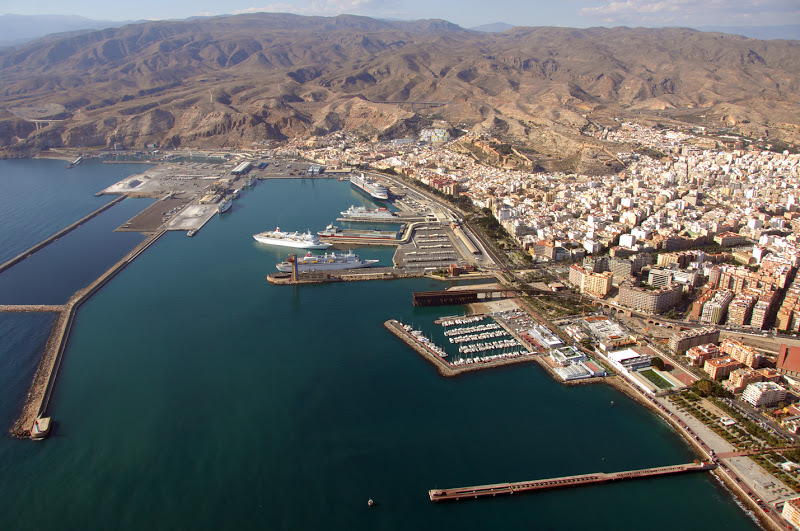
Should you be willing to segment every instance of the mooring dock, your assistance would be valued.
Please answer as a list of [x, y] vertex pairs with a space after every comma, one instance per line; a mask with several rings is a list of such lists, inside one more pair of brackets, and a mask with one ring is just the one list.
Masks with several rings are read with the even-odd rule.
[[657, 476], [713, 470], [718, 466], [714, 463], [701, 462], [610, 473], [597, 473], [520, 482], [445, 489], [433, 489], [429, 491], [430, 500], [434, 502], [445, 501], [454, 501], [482, 497], [502, 495], [512, 495], [516, 493], [595, 484], [628, 479], [638, 479]]

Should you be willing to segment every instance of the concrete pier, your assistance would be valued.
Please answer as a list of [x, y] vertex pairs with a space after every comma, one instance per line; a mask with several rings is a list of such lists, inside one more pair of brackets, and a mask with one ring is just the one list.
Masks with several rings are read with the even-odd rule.
[[670, 475], [690, 472], [709, 471], [718, 467], [715, 463], [703, 463], [694, 463], [610, 473], [596, 473], [511, 483], [504, 483], [467, 487], [444, 489], [433, 489], [429, 491], [430, 500], [435, 502], [442, 501], [454, 501], [482, 497], [502, 495], [512, 495], [516, 493], [595, 484], [630, 479], [639, 479], [657, 476]]
[[20, 262], [44, 247], [87, 222], [101, 213], [124, 200], [127, 196], [123, 195], [118, 197], [81, 219], [61, 230], [39, 243], [1, 265], [0, 266], [0, 273], [1, 273]]
[[[54, 388], [59, 367], [64, 353], [75, 316], [80, 305], [100, 289], [166, 232], [162, 230], [150, 235], [128, 254], [87, 287], [76, 292], [64, 306], [53, 306], [49, 308], [61, 308], [34, 376], [26, 401], [18, 418], [11, 429], [12, 435], [23, 438], [30, 437], [35, 420], [45, 414]], [[34, 310], [25, 310], [31, 306], [16, 306], [23, 311], [36, 311]]]

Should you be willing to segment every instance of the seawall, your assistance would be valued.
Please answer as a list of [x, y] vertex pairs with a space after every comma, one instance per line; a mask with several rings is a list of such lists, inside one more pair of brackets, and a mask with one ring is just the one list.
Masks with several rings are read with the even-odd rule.
[[124, 200], [127, 196], [123, 195], [118, 197], [91, 213], [42, 241], [13, 258], [0, 265], [0, 273], [1, 273], [20, 262], [31, 255], [45, 247], [54, 241], [82, 225], [108, 209]]

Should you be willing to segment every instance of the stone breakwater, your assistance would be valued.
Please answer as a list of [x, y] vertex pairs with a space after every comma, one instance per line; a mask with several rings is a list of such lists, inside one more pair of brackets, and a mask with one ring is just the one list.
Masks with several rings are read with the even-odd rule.
[[25, 438], [30, 436], [34, 421], [46, 412], [75, 315], [79, 307], [118, 273], [164, 234], [163, 230], [150, 235], [140, 244], [86, 288], [77, 291], [61, 309], [46, 344], [44, 352], [35, 372], [28, 395], [19, 416], [11, 428], [11, 434], [16, 437]]
[[44, 247], [87, 222], [113, 206], [124, 200], [127, 196], [123, 195], [118, 197], [81, 219], [75, 222], [42, 241], [13, 258], [0, 265], [0, 273], [10, 268]]

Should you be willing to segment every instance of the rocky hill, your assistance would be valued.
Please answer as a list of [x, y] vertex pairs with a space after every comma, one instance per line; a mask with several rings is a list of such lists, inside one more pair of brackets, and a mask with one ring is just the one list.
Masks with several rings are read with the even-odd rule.
[[9, 156], [22, 156], [43, 148], [103, 146], [118, 142], [133, 148], [155, 143], [161, 146], [248, 147], [258, 140], [322, 134], [346, 128], [377, 138], [409, 135], [437, 119], [510, 139], [545, 158], [572, 155], [582, 146], [581, 130], [615, 116], [646, 120], [678, 119], [694, 123], [725, 124], [744, 134], [800, 142], [800, 41], [762, 41], [736, 36], [683, 29], [604, 28], [515, 28], [502, 33], [477, 33], [440, 20], [390, 22], [355, 16], [307, 17], [284, 14], [255, 14], [182, 21], [151, 22], [40, 40], [0, 54], [0, 147]]

